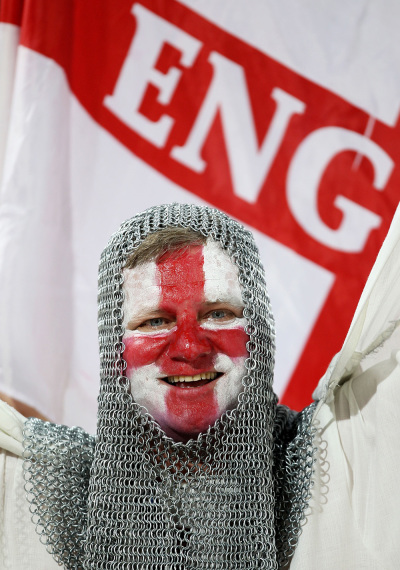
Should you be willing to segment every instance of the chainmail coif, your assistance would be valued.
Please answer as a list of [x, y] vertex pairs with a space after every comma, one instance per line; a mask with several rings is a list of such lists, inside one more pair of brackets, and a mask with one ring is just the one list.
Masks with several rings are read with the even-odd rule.
[[[33, 519], [49, 552], [68, 569], [213, 570], [277, 569], [287, 563], [296, 546], [301, 522], [310, 496], [313, 455], [312, 406], [299, 415], [278, 405], [272, 389], [274, 358], [274, 323], [262, 268], [252, 234], [220, 211], [206, 207], [173, 204], [152, 208], [125, 222], [111, 238], [101, 257], [99, 272], [99, 332], [101, 371], [97, 435], [95, 439], [76, 428], [71, 429], [33, 419], [27, 420], [25, 431], [25, 478]], [[122, 319], [122, 270], [128, 256], [150, 233], [169, 226], [189, 227], [217, 241], [238, 267], [249, 337], [244, 386], [236, 409], [226, 413], [205, 433], [186, 443], [176, 443], [165, 435], [156, 422], [133, 401], [125, 371]]]

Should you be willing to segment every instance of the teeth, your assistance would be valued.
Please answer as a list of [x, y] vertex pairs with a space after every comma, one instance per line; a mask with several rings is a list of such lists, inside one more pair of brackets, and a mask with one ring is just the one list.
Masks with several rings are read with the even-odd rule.
[[217, 376], [217, 372], [207, 372], [199, 374], [192, 376], [168, 376], [168, 382], [174, 383], [183, 382], [193, 382], [201, 380], [214, 380]]

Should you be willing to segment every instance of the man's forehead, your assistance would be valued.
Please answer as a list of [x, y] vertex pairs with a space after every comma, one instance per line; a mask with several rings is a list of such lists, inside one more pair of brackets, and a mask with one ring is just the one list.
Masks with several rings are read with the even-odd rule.
[[123, 289], [124, 294], [123, 311], [123, 326], [125, 327], [133, 315], [153, 310], [158, 303], [161, 297], [161, 293], [160, 288], [157, 282], [157, 265], [153, 262], [147, 262], [132, 269], [124, 269], [123, 274], [124, 278]]
[[203, 249], [203, 268], [206, 279], [213, 279], [221, 277], [226, 280], [238, 282], [238, 268], [233, 263], [228, 255], [216, 241], [209, 240]]
[[[157, 262], [153, 261], [147, 261], [132, 269], [124, 269], [124, 284], [129, 286], [132, 285], [137, 285], [141, 282], [146, 282], [148, 285], [158, 274], [158, 269], [167, 262], [172, 268], [175, 266], [177, 276], [181, 275], [181, 266], [191, 262], [197, 264], [200, 262], [203, 266], [204, 276], [205, 279], [215, 275], [216, 272], [222, 273], [226, 276], [233, 276], [237, 277], [238, 272], [237, 268], [232, 262], [229, 256], [221, 247], [218, 242], [208, 239], [206, 245], [192, 245], [186, 246], [180, 250], [164, 254]], [[190, 279], [192, 274], [186, 274], [185, 278]], [[182, 256], [182, 252], [190, 254]]]
[[[129, 304], [139, 305], [143, 308], [154, 304], [162, 296], [162, 288], [169, 287], [182, 287], [182, 280], [189, 286], [198, 282], [203, 282], [204, 298], [209, 301], [226, 300], [227, 294], [232, 302], [238, 304], [242, 303], [237, 269], [228, 256], [216, 242], [210, 240], [203, 246], [190, 246], [184, 250], [186, 254], [182, 257], [178, 252], [170, 256], [162, 257], [158, 263], [151, 261], [144, 263], [137, 267], [124, 270], [124, 285], [125, 301]], [[162, 278], [163, 266], [168, 263], [168, 274]], [[199, 263], [203, 266], [198, 268]]]

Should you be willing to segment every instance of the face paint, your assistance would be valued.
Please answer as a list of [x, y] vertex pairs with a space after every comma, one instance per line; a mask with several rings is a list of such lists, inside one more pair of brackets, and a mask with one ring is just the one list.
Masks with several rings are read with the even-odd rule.
[[242, 378], [245, 373], [244, 362], [247, 356], [246, 344], [248, 337], [244, 331], [245, 320], [242, 316], [243, 305], [237, 275], [237, 270], [228, 257], [215, 242], [210, 242], [205, 246], [193, 246], [162, 257], [157, 264], [150, 262], [131, 270], [125, 270], [124, 324], [126, 331], [124, 337], [125, 350], [124, 358], [127, 363], [127, 375], [131, 381], [131, 391], [136, 402], [145, 407], [166, 433], [176, 440], [185, 441], [206, 430], [226, 411], [236, 406], [238, 395], [242, 389]]

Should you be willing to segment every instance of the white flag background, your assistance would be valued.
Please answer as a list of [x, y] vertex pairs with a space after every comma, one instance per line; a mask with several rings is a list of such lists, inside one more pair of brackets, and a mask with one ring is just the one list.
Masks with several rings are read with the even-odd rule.
[[152, 205], [171, 201], [207, 203], [226, 211], [254, 230], [264, 261], [277, 324], [276, 390], [284, 402], [298, 409], [310, 402], [310, 394], [334, 353], [340, 348], [369, 271], [385, 235], [400, 196], [399, 163], [400, 41], [400, 4], [395, 0], [335, 2], [284, 0], [137, 0], [0, 0], [0, 390], [31, 405], [55, 421], [95, 429], [98, 364], [96, 320], [97, 265], [100, 252], [121, 221]]

